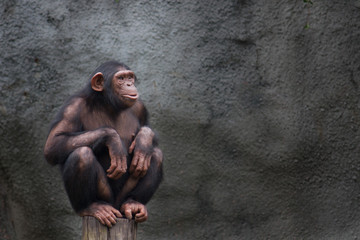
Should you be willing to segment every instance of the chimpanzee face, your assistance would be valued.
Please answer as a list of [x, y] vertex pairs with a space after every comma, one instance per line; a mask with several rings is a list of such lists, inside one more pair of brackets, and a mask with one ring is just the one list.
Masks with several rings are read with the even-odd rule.
[[129, 107], [133, 105], [135, 103], [138, 98], [138, 92], [134, 84], [135, 82], [135, 73], [130, 70], [121, 69], [113, 75], [112, 84], [113, 93], [123, 104]]

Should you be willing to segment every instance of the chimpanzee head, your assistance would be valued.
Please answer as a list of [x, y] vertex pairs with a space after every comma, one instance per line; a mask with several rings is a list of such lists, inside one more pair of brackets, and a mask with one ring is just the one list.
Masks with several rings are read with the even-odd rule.
[[121, 109], [133, 106], [138, 98], [138, 92], [134, 84], [135, 84], [136, 77], [133, 71], [131, 71], [129, 67], [122, 63], [114, 61], [110, 61], [103, 64], [96, 69], [92, 75], [90, 80], [91, 88], [94, 93], [98, 95], [102, 95], [103, 99], [105, 103], [109, 104], [116, 109]]

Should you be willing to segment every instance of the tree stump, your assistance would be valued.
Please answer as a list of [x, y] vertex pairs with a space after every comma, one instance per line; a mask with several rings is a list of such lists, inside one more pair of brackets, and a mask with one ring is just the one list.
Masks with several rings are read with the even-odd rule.
[[82, 224], [82, 240], [136, 240], [136, 235], [137, 225], [134, 220], [129, 220], [125, 218], [117, 218], [117, 223], [110, 228], [101, 224], [96, 218], [89, 216], [84, 216]]

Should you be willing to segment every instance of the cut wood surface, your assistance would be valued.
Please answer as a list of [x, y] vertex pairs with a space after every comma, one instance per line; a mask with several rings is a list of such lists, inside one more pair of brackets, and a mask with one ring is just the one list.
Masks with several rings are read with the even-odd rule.
[[125, 218], [117, 218], [117, 223], [110, 228], [101, 224], [95, 217], [88, 216], [83, 217], [82, 230], [82, 240], [136, 240], [136, 235], [137, 225], [134, 220], [129, 220]]

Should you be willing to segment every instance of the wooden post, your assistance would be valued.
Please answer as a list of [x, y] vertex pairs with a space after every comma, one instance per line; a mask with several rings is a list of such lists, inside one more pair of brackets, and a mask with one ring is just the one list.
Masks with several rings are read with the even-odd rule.
[[129, 220], [125, 218], [117, 218], [117, 223], [110, 228], [101, 224], [96, 218], [89, 216], [84, 216], [82, 224], [82, 240], [136, 240], [136, 235], [137, 225], [134, 220]]

